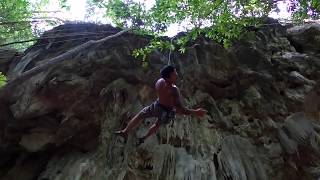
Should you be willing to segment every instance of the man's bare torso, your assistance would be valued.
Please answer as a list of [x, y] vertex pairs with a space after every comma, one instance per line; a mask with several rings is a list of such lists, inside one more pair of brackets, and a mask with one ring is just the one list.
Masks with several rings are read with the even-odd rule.
[[161, 105], [171, 108], [175, 106], [176, 105], [176, 101], [177, 95], [176, 97], [177, 87], [173, 84], [168, 83], [162, 78], [158, 80], [156, 84], [156, 88], [159, 102]]

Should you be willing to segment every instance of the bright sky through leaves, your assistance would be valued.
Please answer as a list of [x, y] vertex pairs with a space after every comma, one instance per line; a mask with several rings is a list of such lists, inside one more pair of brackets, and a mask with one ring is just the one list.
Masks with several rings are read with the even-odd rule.
[[[50, 2], [48, 6], [47, 7], [49, 11], [60, 11], [54, 14], [54, 16], [55, 16], [62, 19], [70, 21], [82, 21], [102, 23], [111, 23], [110, 19], [103, 17], [104, 12], [103, 8], [98, 11], [100, 12], [94, 12], [93, 15], [87, 15], [87, 5], [86, 0], [67, 0], [67, 5], [71, 6], [69, 11], [59, 9], [59, 5], [57, 1], [58, 0], [50, 0]], [[271, 12], [269, 15], [270, 17], [278, 19], [278, 18], [283, 19], [287, 19], [290, 17], [290, 13], [286, 11], [286, 2], [284, 1], [280, 1], [279, 0], [278, 5], [280, 12]], [[185, 30], [184, 29], [184, 27], [182, 27], [176, 24], [172, 24], [168, 29], [168, 32], [164, 35], [170, 36], [174, 36], [177, 32]], [[150, 9], [155, 3], [155, 1], [153, 0], [134, 0], [135, 2], [139, 2], [146, 5], [146, 9]]]

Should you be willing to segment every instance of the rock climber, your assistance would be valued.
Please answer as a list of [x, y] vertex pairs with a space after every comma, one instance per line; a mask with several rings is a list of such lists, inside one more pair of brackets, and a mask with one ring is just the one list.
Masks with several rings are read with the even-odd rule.
[[181, 102], [181, 97], [180, 92], [178, 88], [175, 84], [178, 78], [178, 74], [175, 67], [170, 65], [166, 65], [160, 70], [161, 78], [156, 81], [155, 88], [157, 93], [158, 99], [150, 105], [144, 108], [130, 120], [125, 128], [121, 130], [115, 132], [116, 135], [119, 135], [125, 138], [127, 137], [128, 132], [138, 125], [143, 119], [151, 117], [157, 117], [156, 122], [150, 127], [148, 131], [143, 137], [139, 138], [138, 144], [143, 143], [148, 137], [157, 132], [161, 124], [167, 124], [175, 118], [175, 113], [186, 115], [192, 115], [198, 117], [203, 117], [208, 111], [202, 108], [191, 109], [184, 107]]

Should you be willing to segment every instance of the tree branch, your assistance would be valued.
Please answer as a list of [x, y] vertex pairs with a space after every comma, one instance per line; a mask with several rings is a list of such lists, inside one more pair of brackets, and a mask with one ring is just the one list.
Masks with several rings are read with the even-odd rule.
[[12, 42], [4, 44], [1, 44], [0, 47], [6, 46], [14, 44], [19, 44], [29, 42], [40, 40], [41, 39], [28, 39], [30, 40], [18, 41]]
[[[54, 35], [48, 36], [43, 36], [39, 38], [29, 39], [30, 40], [16, 41], [4, 44], [0, 44], [0, 47], [6, 46], [14, 44], [17, 44], [29, 42], [41, 40], [51, 39], [62, 38], [78, 36], [84, 36], [95, 35], [99, 35], [101, 36], [103, 34], [110, 33], [113, 31], [104, 31], [101, 33], [86, 32], [80, 33], [73, 33], [65, 35], [61, 35], [53, 36]], [[71, 40], [63, 40], [66, 41], [70, 41], [74, 39], [69, 39]], [[79, 40], [77, 39], [79, 38], [75, 39], [73, 40]], [[64, 42], [62, 41], [57, 41], [60, 42]]]
[[51, 11], [32, 11], [32, 13], [58, 13], [62, 11], [59, 10], [55, 10]]
[[57, 17], [35, 17], [30, 20], [18, 21], [10, 21], [0, 22], [0, 25], [10, 25], [22, 23], [30, 23], [45, 22], [43, 21], [48, 22], [55, 22], [59, 21], [63, 23], [64, 23], [67, 21]]

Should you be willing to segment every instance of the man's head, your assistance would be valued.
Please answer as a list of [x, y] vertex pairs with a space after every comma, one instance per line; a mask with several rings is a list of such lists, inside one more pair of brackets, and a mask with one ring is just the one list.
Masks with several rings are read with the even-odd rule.
[[172, 83], [176, 82], [178, 75], [175, 67], [174, 67], [170, 65], [167, 65], [163, 67], [160, 72], [161, 73], [161, 77], [168, 81]]

